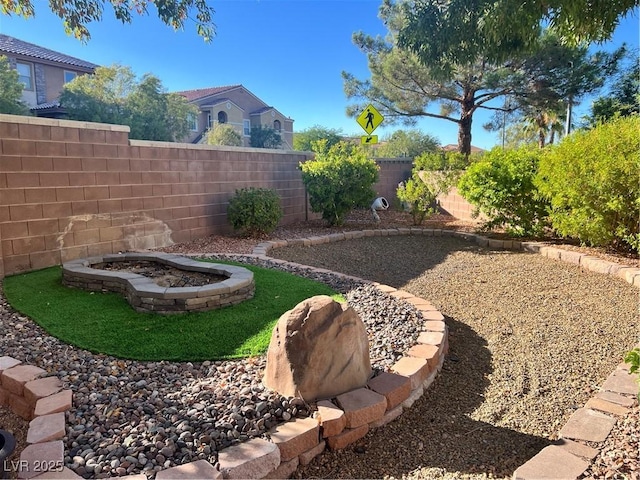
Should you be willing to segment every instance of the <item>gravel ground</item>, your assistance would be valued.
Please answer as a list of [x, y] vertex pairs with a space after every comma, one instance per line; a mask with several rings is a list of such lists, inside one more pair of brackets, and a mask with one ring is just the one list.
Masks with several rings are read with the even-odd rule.
[[[302, 248], [273, 249], [272, 256], [331, 269], [402, 288], [435, 303], [445, 315], [450, 329], [450, 350], [441, 375], [410, 412], [344, 451], [326, 452], [296, 474], [302, 478], [509, 478], [514, 470], [549, 443], [572, 412], [584, 404], [620, 360], [622, 353], [638, 342], [638, 292], [620, 281], [600, 275], [580, 272], [578, 268], [535, 255], [485, 250], [451, 237], [381, 237]], [[149, 475], [161, 468], [197, 458], [215, 459], [215, 452], [226, 444], [259, 434], [273, 422], [306, 413], [306, 407], [263, 390], [259, 381], [263, 360], [193, 364], [146, 363], [117, 360], [61, 345], [3, 303], [0, 307], [0, 352], [60, 373], [74, 391], [74, 414], [70, 415], [67, 464], [88, 478], [143, 471]], [[383, 313], [394, 319], [392, 328], [380, 326], [372, 343], [378, 371], [389, 367], [415, 335], [416, 311], [390, 298], [372, 294], [368, 287], [336, 282], [336, 288], [349, 292], [350, 302], [370, 306], [369, 324]], [[638, 409], [615, 429], [591, 473], [597, 477], [637, 466], [637, 458], [628, 454], [638, 448], [628, 433], [638, 432]], [[205, 252], [248, 253], [258, 241], [231, 237], [212, 237], [163, 249], [181, 253]], [[308, 222], [278, 230], [272, 238], [293, 238], [339, 231]], [[0, 428], [12, 430], [23, 439], [27, 424], [0, 407]], [[473, 225], [438, 217], [429, 226], [473, 230]], [[342, 229], [380, 228], [364, 215], [358, 216]], [[381, 227], [408, 224], [406, 218], [388, 217]]]

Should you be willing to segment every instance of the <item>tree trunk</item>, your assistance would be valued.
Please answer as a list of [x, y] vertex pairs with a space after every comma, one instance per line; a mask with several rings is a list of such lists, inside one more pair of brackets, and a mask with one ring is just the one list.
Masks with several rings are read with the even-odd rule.
[[458, 148], [460, 152], [466, 156], [469, 156], [471, 152], [471, 148], [472, 134], [471, 135], [472, 117], [475, 106], [475, 90], [471, 88], [465, 88], [463, 92], [463, 97], [461, 103], [461, 113], [460, 120], [458, 123]]
[[538, 133], [538, 138], [539, 148], [542, 149], [545, 147], [546, 139], [545, 131], [541, 128], [539, 128]]

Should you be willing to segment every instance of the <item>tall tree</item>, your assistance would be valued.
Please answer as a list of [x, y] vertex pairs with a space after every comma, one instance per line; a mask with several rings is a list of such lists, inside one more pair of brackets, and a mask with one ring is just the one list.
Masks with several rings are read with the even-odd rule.
[[[609, 39], [622, 17], [633, 13], [633, 9], [640, 5], [640, 0], [606, 0], [586, 3], [582, 0], [531, 0], [524, 2], [519, 0], [399, 0], [405, 20], [399, 31], [399, 44], [417, 54], [423, 62], [441, 65], [445, 69], [460, 61], [469, 62], [481, 55], [492, 61], [505, 61], [516, 51], [526, 50], [536, 45], [541, 25], [546, 24], [561, 37], [564, 43], [576, 45], [585, 42], [601, 42]], [[391, 8], [394, 0], [384, 0], [386, 8]]]
[[256, 148], [263, 148], [278, 149], [282, 144], [282, 139], [280, 134], [274, 129], [268, 126], [260, 125], [251, 128], [250, 137], [250, 146]]
[[22, 102], [21, 98], [24, 86], [19, 80], [18, 72], [10, 66], [8, 59], [4, 56], [0, 56], [0, 113], [20, 115], [26, 115], [30, 112], [28, 106]]
[[[133, 18], [132, 13], [135, 12], [140, 15], [148, 14], [149, 5], [153, 5], [156, 10], [156, 14], [162, 22], [176, 30], [183, 29], [187, 21], [194, 21], [197, 33], [208, 42], [215, 34], [215, 26], [212, 21], [214, 9], [208, 5], [207, 0], [49, 0], [49, 7], [54, 14], [61, 18], [66, 32], [83, 41], [88, 41], [91, 37], [87, 25], [94, 21], [100, 21], [103, 16], [105, 5], [111, 5], [116, 18], [124, 23], [131, 23]], [[15, 14], [28, 19], [36, 15], [34, 4], [40, 8], [45, 1], [39, 0], [0, 0], [0, 12], [7, 15]], [[195, 12], [195, 18], [191, 15]]]
[[161, 82], [157, 77], [146, 73], [139, 82], [130, 67], [115, 65], [111, 67], [98, 67], [93, 75], [83, 75], [66, 84], [60, 97], [60, 102], [67, 112], [69, 119], [104, 123], [130, 125], [130, 138], [163, 141], [179, 141], [188, 134], [190, 116], [197, 114], [197, 108], [188, 103], [185, 98], [176, 94], [169, 94], [165, 92]]

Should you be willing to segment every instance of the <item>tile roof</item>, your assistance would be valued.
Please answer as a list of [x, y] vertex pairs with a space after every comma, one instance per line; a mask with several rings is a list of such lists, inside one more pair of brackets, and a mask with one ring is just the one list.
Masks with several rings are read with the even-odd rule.
[[271, 106], [267, 106], [251, 112], [252, 115], [259, 114], [269, 111], [274, 109], [275, 108]]
[[205, 97], [218, 94], [228, 90], [234, 89], [243, 86], [241, 85], [229, 85], [231, 86], [213, 87], [175, 92], [185, 97], [189, 102]]
[[65, 64], [81, 68], [94, 70], [98, 65], [67, 55], [27, 42], [18, 39], [4, 34], [0, 34], [0, 52], [4, 52], [16, 55], [21, 55], [38, 59]]
[[61, 106], [59, 100], [55, 100], [51, 102], [42, 103], [30, 108], [30, 110], [41, 110], [46, 109], [57, 108]]

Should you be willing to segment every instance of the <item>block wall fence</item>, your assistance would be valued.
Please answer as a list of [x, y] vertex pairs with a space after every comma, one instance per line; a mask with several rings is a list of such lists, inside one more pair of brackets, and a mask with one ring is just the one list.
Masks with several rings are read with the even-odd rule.
[[[52, 266], [74, 259], [123, 251], [155, 248], [231, 231], [226, 216], [228, 200], [239, 187], [275, 188], [281, 198], [284, 215], [281, 224], [319, 217], [310, 212], [298, 165], [314, 156], [311, 152], [226, 147], [129, 140], [129, 127], [121, 126], [0, 114], [0, 276]], [[410, 176], [411, 159], [379, 159], [380, 179], [375, 188], [378, 194], [393, 202], [397, 184]]]

